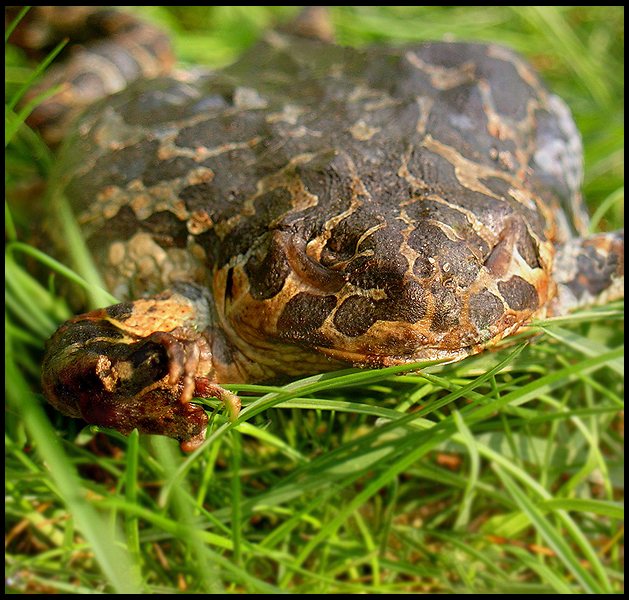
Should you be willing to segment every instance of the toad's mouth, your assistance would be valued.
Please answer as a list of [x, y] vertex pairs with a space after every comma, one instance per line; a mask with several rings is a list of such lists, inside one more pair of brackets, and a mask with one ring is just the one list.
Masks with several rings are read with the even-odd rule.
[[449, 343], [442, 341], [435, 343], [428, 342], [425, 335], [416, 331], [407, 323], [385, 322], [377, 322], [363, 338], [360, 342], [352, 344], [345, 343], [336, 347], [316, 347], [316, 351], [334, 360], [361, 367], [374, 368], [425, 362], [454, 362], [478, 353], [512, 334], [522, 327], [522, 323], [511, 320], [503, 326], [481, 332], [480, 337], [473, 336], [461, 337], [459, 329], [451, 331], [449, 338], [453, 341]]
[[[472, 247], [462, 243], [428, 256], [421, 246], [402, 254], [399, 247], [394, 252], [383, 223], [358, 235], [353, 231], [351, 249], [335, 246], [338, 256], [345, 256], [346, 260], [332, 260], [326, 244], [317, 237], [306, 242], [297, 229], [278, 229], [268, 232], [268, 243], [261, 255], [265, 269], [250, 269], [251, 258], [230, 281], [235, 284], [228, 302], [221, 307], [225, 328], [251, 348], [265, 348], [256, 354], [256, 360], [275, 363], [291, 361], [291, 348], [279, 344], [277, 352], [269, 347], [269, 342], [291, 344], [345, 363], [368, 366], [382, 366], [428, 360], [457, 360], [474, 353], [516, 331], [533, 316], [541, 316], [547, 298], [552, 292], [546, 270], [521, 258], [516, 243], [523, 230], [519, 222], [509, 222], [502, 237], [487, 256], [479, 255]], [[271, 285], [261, 286], [260, 281], [267, 281], [276, 274], [273, 269], [283, 265], [284, 270], [279, 283], [268, 297], [255, 294], [260, 289], [271, 289]], [[304, 352], [297, 352], [290, 372], [295, 374], [295, 366]], [[222, 297], [220, 284], [215, 290], [215, 297]], [[377, 240], [373, 237], [380, 233], [384, 235]]]
[[[322, 264], [312, 247], [292, 231], [277, 229], [267, 233], [250, 253], [215, 273], [213, 296], [216, 304], [218, 321], [229, 342], [251, 361], [278, 375], [304, 375], [330, 369], [329, 360], [363, 366], [382, 366], [428, 360], [458, 360], [515, 331], [531, 314], [531, 309], [512, 310], [501, 297], [499, 287], [503, 285], [490, 268], [480, 265], [474, 280], [461, 283], [444, 268], [434, 267], [422, 277], [411, 270], [405, 258], [357, 248], [355, 253], [362, 255], [347, 270]], [[446, 259], [439, 257], [430, 264], [438, 265]]]
[[[497, 318], [479, 327], [468, 318], [469, 310], [456, 311], [451, 323], [443, 319], [444, 310], [432, 298], [426, 310], [413, 303], [412, 296], [405, 304], [406, 314], [395, 314], [385, 293], [374, 297], [343, 289], [338, 294], [323, 294], [290, 287], [290, 278], [281, 293], [271, 299], [256, 301], [246, 294], [239, 301], [225, 307], [228, 312], [221, 314], [222, 330], [232, 346], [249, 359], [248, 373], [243, 372], [242, 380], [260, 379], [255, 370], [263, 368], [269, 376], [301, 376], [346, 366], [379, 367], [435, 360], [455, 361], [477, 352], [517, 330], [529, 317], [529, 313], [502, 312]], [[239, 279], [236, 269], [235, 280]]]

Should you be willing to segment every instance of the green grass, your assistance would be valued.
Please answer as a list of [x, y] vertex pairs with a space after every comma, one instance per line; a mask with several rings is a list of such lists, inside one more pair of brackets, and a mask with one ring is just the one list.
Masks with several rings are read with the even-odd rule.
[[[210, 442], [189, 456], [182, 455], [174, 441], [156, 436], [123, 436], [62, 417], [45, 405], [37, 379], [44, 340], [70, 312], [60, 289], [68, 273], [27, 243], [37, 232], [37, 208], [31, 201], [55, 159], [12, 109], [15, 97], [33, 73], [18, 51], [7, 48], [7, 173], [5, 359], [7, 409], [5, 441], [5, 571], [8, 592], [108, 592], [353, 593], [426, 592], [449, 593], [616, 593], [624, 590], [623, 490], [623, 308], [621, 303], [538, 324], [502, 348], [452, 365], [428, 367], [415, 374], [399, 374], [400, 368], [315, 375], [283, 387], [227, 386], [243, 395], [243, 412], [233, 424], [216, 411], [208, 435]], [[624, 61], [624, 9], [617, 7], [335, 7], [332, 14], [340, 42], [350, 45], [444, 38], [491, 40], [508, 44], [528, 57], [571, 106], [584, 138], [586, 158], [585, 194], [599, 231], [623, 227]], [[172, 32], [182, 64], [226, 64], [258, 37], [263, 29], [295, 12], [292, 7], [137, 8]], [[82, 266], [78, 276], [91, 276], [89, 266]]]

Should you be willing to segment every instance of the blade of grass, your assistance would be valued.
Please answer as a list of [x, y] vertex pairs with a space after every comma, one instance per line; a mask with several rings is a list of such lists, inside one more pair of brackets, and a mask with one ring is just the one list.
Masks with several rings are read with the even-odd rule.
[[[369, 498], [392, 479], [441, 443], [452, 436], [455, 432], [455, 426], [451, 417], [435, 425], [430, 431], [430, 435], [426, 441], [422, 441], [418, 438], [408, 445], [401, 457], [396, 459], [383, 473], [372, 480], [317, 534], [307, 543], [296, 559], [298, 564], [302, 564], [315, 547], [325, 539], [333, 535], [343, 522]], [[450, 393], [451, 397], [463, 396], [480, 382], [492, 377], [522, 351], [523, 347], [518, 347], [504, 360], [492, 370], [466, 386]], [[421, 410], [416, 413], [412, 413], [408, 416], [421, 415]], [[284, 579], [283, 586], [288, 582]], [[400, 421], [406, 420], [404, 416]]]
[[5, 198], [5, 235], [7, 240], [12, 241], [17, 241], [17, 231], [15, 225], [10, 208], [8, 203]]
[[[31, 256], [52, 270], [57, 272], [90, 293], [96, 293], [101, 298], [102, 306], [118, 303], [117, 299], [106, 291], [102, 285], [99, 278], [92, 281], [82, 277], [73, 270], [69, 268], [45, 253], [30, 245], [22, 242], [12, 242], [6, 245], [6, 254], [12, 254], [17, 251]], [[94, 286], [98, 287], [96, 292]], [[82, 240], [80, 243], [85, 244]]]
[[240, 473], [242, 446], [239, 432], [232, 429], [231, 434], [232, 448], [231, 485], [232, 531], [233, 555], [235, 566], [242, 567], [241, 537], [243, 528], [241, 507], [242, 499]]
[[543, 510], [559, 510], [585, 512], [597, 514], [619, 520], [624, 520], [624, 504], [617, 502], [579, 498], [551, 498], [540, 503], [539, 508]]
[[[89, 252], [75, 218], [65, 197], [58, 192], [54, 196], [55, 205], [58, 209], [59, 218], [71, 255], [72, 260], [77, 272], [89, 284], [86, 289], [92, 310], [112, 304], [112, 295], [107, 292], [99, 273]], [[118, 303], [114, 298], [114, 303]]]
[[[8, 111], [13, 111], [20, 101], [32, 86], [35, 80], [40, 77], [66, 45], [69, 40], [64, 40], [57, 45], [36, 67], [31, 74], [17, 92], [13, 96], [7, 105]], [[29, 115], [33, 108], [47, 98], [57, 93], [62, 87], [56, 86], [39, 94], [27, 103], [24, 108], [19, 111], [18, 118], [21, 122]]]
[[5, 370], [7, 377], [12, 383], [7, 390], [7, 398], [12, 406], [22, 413], [26, 425], [36, 445], [36, 450], [48, 467], [50, 475], [82, 534], [90, 546], [98, 563], [114, 590], [121, 593], [139, 593], [141, 585], [134, 575], [135, 570], [131, 558], [119, 543], [120, 536], [109, 528], [102, 517], [86, 499], [76, 471], [59, 446], [58, 439], [41, 408], [36, 402], [20, 372], [15, 366], [9, 351], [5, 357]]
[[7, 107], [5, 109], [5, 148], [10, 144], [20, 129], [24, 124], [26, 119], [34, 109], [37, 106], [45, 100], [57, 94], [61, 88], [59, 86], [46, 90], [30, 100], [16, 113]]
[[610, 194], [601, 202], [592, 215], [590, 219], [588, 232], [592, 233], [597, 232], [600, 222], [604, 216], [614, 204], [624, 202], [624, 185]]
[[5, 30], [5, 44], [7, 43], [11, 35], [17, 26], [31, 8], [30, 6], [24, 6], [13, 20]]
[[588, 593], [606, 593], [610, 589], [601, 587], [580, 562], [564, 538], [564, 534], [551, 524], [544, 516], [537, 506], [498, 465], [491, 465], [517, 505], [528, 517], [533, 525], [545, 541], [553, 550], [558, 558]]
[[160, 496], [160, 505], [164, 505], [173, 486], [177, 484], [207, 447], [224, 435], [231, 429], [239, 425], [246, 420], [282, 402], [290, 399], [295, 395], [315, 393], [321, 390], [351, 385], [359, 385], [369, 382], [373, 382], [389, 375], [411, 370], [418, 370], [436, 363], [433, 361], [402, 365], [372, 371], [360, 371], [352, 369], [331, 374], [325, 373], [305, 378], [289, 384], [283, 387], [280, 393], [269, 393], [257, 399], [244, 408], [235, 420], [226, 422], [217, 428], [205, 441], [201, 446], [191, 453], [180, 466], [173, 478], [164, 487]]
[[463, 497], [458, 510], [458, 514], [454, 525], [454, 529], [462, 529], [469, 523], [472, 505], [475, 495], [475, 488], [479, 479], [480, 465], [479, 454], [474, 437], [462, 418], [458, 411], [454, 411], [453, 416], [461, 440], [465, 443], [470, 459], [469, 475]]
[[609, 109], [611, 99], [610, 90], [606, 82], [601, 76], [601, 68], [592, 61], [589, 53], [578, 38], [567, 24], [565, 19], [556, 7], [549, 6], [521, 7], [521, 13], [534, 27], [543, 29], [548, 32], [547, 41], [556, 48], [558, 55], [565, 57], [566, 64], [571, 67], [582, 82], [585, 89], [591, 94], [601, 109]]
[[[124, 478], [125, 496], [126, 502], [130, 504], [137, 504], [138, 500], [138, 484], [139, 434], [136, 428], [129, 435], [127, 443], [126, 466]], [[139, 566], [141, 562], [140, 546], [139, 521], [136, 515], [125, 513], [124, 526], [126, 537], [127, 547], [135, 565]], [[141, 572], [137, 572], [137, 578], [141, 576]]]
[[14, 308], [23, 315], [24, 324], [42, 339], [46, 338], [56, 329], [58, 322], [69, 317], [70, 313], [66, 306], [47, 290], [34, 278], [14, 261], [10, 249], [5, 258], [5, 280], [7, 299], [14, 304]]
[[577, 592], [566, 581], [566, 580], [553, 571], [551, 567], [544, 564], [523, 549], [515, 546], [510, 546], [507, 551], [516, 557], [523, 564], [536, 573], [537, 573], [541, 580], [544, 581], [558, 593], [563, 594], [573, 594]]
[[[221, 536], [207, 532], [203, 532], [196, 528], [192, 520], [193, 498], [187, 491], [188, 483], [184, 482], [172, 493], [170, 505], [176, 519], [174, 526], [184, 528], [188, 533], [183, 539], [195, 564], [195, 571], [201, 582], [201, 589], [208, 593], [223, 593], [224, 589], [215, 558], [215, 552], [211, 551], [204, 542], [204, 538], [211, 537], [221, 539]], [[164, 468], [166, 478], [175, 468], [176, 462], [175, 453], [178, 451], [173, 448], [173, 441], [160, 436], [154, 436], [151, 441], [158, 459]], [[238, 565], [234, 565], [234, 569], [238, 572], [242, 571]], [[233, 550], [233, 543], [228, 544]]]
[[[540, 329], [550, 336], [578, 351], [586, 356], [597, 356], [609, 352], [609, 348], [593, 340], [581, 336], [576, 333], [566, 329], [555, 326], [547, 327], [543, 326], [539, 326]], [[608, 366], [622, 377], [624, 378], [624, 362], [620, 357], [609, 361]]]

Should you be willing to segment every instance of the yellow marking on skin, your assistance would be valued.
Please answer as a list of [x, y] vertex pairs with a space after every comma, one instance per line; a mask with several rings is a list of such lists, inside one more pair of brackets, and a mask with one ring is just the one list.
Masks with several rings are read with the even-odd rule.
[[286, 137], [299, 138], [307, 136], [317, 137], [321, 137], [324, 135], [321, 131], [310, 129], [302, 125], [300, 125], [294, 129], [286, 130]]
[[133, 312], [122, 321], [111, 317], [104, 318], [124, 332], [144, 338], [154, 332], [169, 332], [177, 328], [193, 323], [196, 312], [190, 304], [183, 304], [181, 296], [174, 296], [166, 300], [143, 299], [133, 301]]
[[[120, 337], [99, 336], [92, 338], [88, 341], [75, 344], [73, 345], [80, 350], [85, 345], [90, 345], [96, 342], [105, 342], [109, 344], [116, 345], [121, 344], [130, 345], [138, 341], [138, 337], [134, 335], [129, 335], [128, 334]], [[118, 328], [119, 322], [114, 320], [112, 321], [106, 315], [97, 320], [108, 321]], [[120, 332], [124, 334], [125, 332]]]
[[[395, 218], [405, 223], [409, 227], [406, 231], [411, 231], [415, 228], [416, 224], [415, 220], [409, 217], [404, 208], [401, 208], [399, 215]], [[403, 205], [405, 206], [408, 204], [406, 203]]]
[[490, 45], [487, 49], [487, 56], [508, 62], [514, 66], [520, 78], [531, 87], [540, 98], [545, 99], [547, 95], [538, 78], [529, 66], [510, 50], [502, 46], [496, 45]]
[[102, 383], [106, 391], [111, 392], [115, 391], [119, 380], [118, 372], [112, 368], [112, 364], [108, 357], [102, 355], [98, 357], [95, 369], [96, 374]]
[[[455, 151], [435, 140], [430, 135], [425, 138], [424, 146], [442, 155], [455, 166], [455, 173], [460, 182], [468, 187], [489, 195], [499, 200], [505, 200], [493, 194], [477, 178], [489, 175], [499, 177], [515, 185], [514, 178], [507, 174], [475, 163], [463, 157]], [[495, 244], [500, 233], [499, 231], [494, 231], [486, 225], [471, 211], [463, 207], [448, 201], [435, 193], [420, 197], [414, 196], [401, 203], [402, 207], [427, 199], [444, 205], [465, 215], [475, 233], [491, 246]], [[538, 207], [549, 224], [554, 222], [549, 210], [538, 197], [533, 197], [530, 192], [520, 191], [520, 187], [512, 187], [509, 194], [517, 201], [534, 210]], [[426, 183], [413, 175], [407, 167], [413, 147], [409, 147], [402, 158], [402, 163], [397, 173], [420, 192], [427, 190]], [[444, 230], [450, 239], [455, 239], [448, 232]], [[440, 221], [436, 223], [441, 227]]]
[[196, 235], [206, 232], [214, 226], [214, 223], [206, 211], [198, 210], [192, 213], [186, 224], [187, 229], [191, 234]]
[[470, 226], [477, 235], [491, 246], [492, 246], [497, 242], [499, 232], [494, 232], [491, 228], [486, 225], [476, 216], [474, 212], [452, 203], [435, 194], [431, 194], [426, 198], [432, 201], [442, 204], [465, 215]]
[[450, 162], [453, 166], [459, 183], [468, 189], [475, 191], [499, 200], [503, 199], [494, 193], [480, 181], [481, 178], [494, 177], [502, 179], [510, 182], [513, 178], [503, 172], [472, 161], [466, 158], [452, 147], [444, 144], [435, 139], [429, 133], [422, 142], [422, 145], [429, 150], [438, 154]]
[[254, 136], [252, 139], [239, 142], [232, 142], [209, 148], [200, 145], [192, 148], [171, 144], [160, 147], [159, 158], [163, 160], [169, 158], [177, 157], [177, 156], [190, 158], [198, 162], [206, 160], [232, 151], [249, 149], [256, 146], [262, 140], [261, 136]]
[[237, 86], [233, 93], [233, 103], [234, 107], [240, 110], [262, 109], [268, 107], [268, 100], [262, 96], [261, 96], [259, 92], [253, 88], [244, 86]]
[[348, 156], [351, 178], [351, 195], [349, 207], [344, 211], [332, 217], [325, 222], [322, 233], [314, 239], [309, 242], [307, 246], [307, 254], [317, 261], [320, 259], [323, 248], [332, 235], [332, 230], [342, 221], [354, 213], [363, 203], [363, 199], [372, 199], [371, 196], [361, 180], [357, 175], [355, 165]]
[[306, 249], [306, 253], [316, 261], [320, 261], [322, 252], [325, 245], [331, 236], [333, 229], [342, 221], [354, 213], [358, 207], [362, 205], [362, 201], [359, 199], [358, 194], [353, 194], [350, 202], [350, 206], [345, 210], [329, 219], [323, 226], [323, 232], [318, 236], [308, 242]]
[[374, 232], [387, 228], [387, 222], [383, 221], [373, 226], [368, 229], [361, 235], [356, 244], [356, 251], [364, 240], [371, 236]]
[[487, 130], [491, 137], [501, 140], [511, 139], [515, 144], [518, 147], [519, 138], [518, 133], [507, 118], [497, 112], [493, 99], [491, 85], [484, 79], [480, 79], [477, 83], [477, 87], [480, 92], [484, 111], [487, 118]]
[[294, 173], [295, 166], [308, 163], [316, 155], [313, 153], [304, 153], [294, 157], [283, 167], [277, 171], [265, 176], [258, 181], [256, 187], [256, 192], [245, 200], [239, 213], [226, 220], [215, 225], [215, 230], [218, 236], [222, 240], [244, 219], [256, 214], [255, 203], [258, 198], [268, 192], [278, 188], [287, 188], [293, 199], [293, 211], [299, 211], [310, 206], [316, 205], [319, 197], [307, 191], [302, 181]]
[[409, 217], [404, 208], [402, 208], [398, 217], [395, 217], [407, 225], [402, 231], [403, 240], [400, 246], [400, 254], [406, 258], [410, 277], [418, 281], [419, 281], [413, 273], [412, 270], [415, 261], [419, 255], [419, 252], [408, 244], [408, 240], [411, 234], [415, 230], [417, 223]]
[[307, 112], [306, 108], [290, 104], [286, 104], [282, 109], [282, 111], [268, 114], [265, 119], [267, 123], [285, 122], [291, 125], [296, 125], [298, 120], [301, 115]]
[[448, 90], [468, 82], [475, 81], [476, 77], [475, 74], [476, 66], [472, 61], [468, 61], [455, 68], [451, 68], [435, 65], [428, 63], [423, 60], [413, 52], [409, 51], [405, 55], [406, 60], [416, 68], [427, 74], [430, 78], [431, 85], [438, 90]]
[[353, 256], [346, 260], [335, 263], [329, 268], [336, 270], [344, 269], [352, 262], [357, 259], [361, 257], [368, 257], [374, 255], [374, 250], [368, 249], [357, 253], [356, 252]]
[[117, 266], [122, 264], [125, 258], [126, 253], [125, 246], [123, 242], [113, 242], [110, 246], [108, 252], [108, 262], [113, 266]]
[[136, 216], [140, 219], [145, 219], [151, 216], [153, 212], [151, 204], [152, 204], [151, 200], [149, 196], [145, 194], [139, 194], [132, 198], [129, 204]]
[[[495, 194], [480, 181], [481, 178], [494, 177], [501, 179], [509, 183], [514, 190], [522, 187], [521, 182], [514, 176], [481, 164], [476, 163], [462, 156], [459, 152], [427, 135], [422, 142], [423, 146], [445, 158], [454, 166], [455, 174], [459, 182], [468, 189], [482, 193], [503, 202], [504, 199]], [[525, 196], [520, 196], [516, 193], [515, 199], [519, 201], [526, 199], [527, 205], [530, 198], [534, 201], [536, 208], [544, 218], [546, 225], [545, 235], [550, 239], [554, 239], [555, 229], [555, 219], [551, 209], [545, 204], [541, 198], [531, 192], [527, 192]]]
[[130, 380], [134, 373], [134, 367], [132, 363], [128, 361], [118, 361], [116, 364], [116, 371], [119, 376], [121, 380]]
[[[209, 276], [205, 255], [191, 236], [186, 247], [172, 247], [162, 248], [151, 235], [145, 232], [138, 232], [130, 239], [124, 242], [118, 241], [112, 243], [108, 249], [104, 248], [102, 257], [98, 255], [99, 265], [107, 286], [117, 297], [124, 298], [141, 295], [145, 293], [157, 293], [169, 288], [175, 281], [194, 281], [198, 283], [207, 282]], [[115, 262], [109, 260], [113, 255]]]
[[128, 398], [129, 403], [132, 404], [137, 400], [141, 398], [156, 389], [163, 388], [171, 388], [172, 386], [167, 384], [168, 375], [165, 375], [164, 377], [152, 383], [141, 390], [136, 394]]
[[349, 128], [350, 133], [356, 140], [361, 141], [368, 141], [382, 129], [378, 127], [372, 127], [366, 124], [364, 120], [360, 119]]
[[[535, 125], [535, 112], [543, 105], [538, 98], [528, 98], [526, 105], [526, 115], [522, 121], [514, 121], [498, 113], [495, 107], [490, 84], [482, 78], [477, 84], [483, 103], [483, 108], [488, 120], [487, 131], [491, 136], [501, 140], [508, 139], [514, 141], [515, 164], [513, 154], [501, 152], [497, 157], [509, 170], [514, 171], [519, 164], [521, 170], [526, 168], [530, 161], [535, 150], [535, 137], [522, 134]], [[520, 178], [524, 177], [522, 172], [515, 173]], [[524, 141], [528, 139], [528, 146]]]
[[381, 99], [383, 96], [383, 92], [369, 87], [359, 82], [351, 92], [348, 97], [348, 101], [351, 103], [356, 103], [362, 100], [373, 98]]
[[441, 221], [434, 219], [427, 219], [426, 222], [431, 224], [440, 229], [449, 240], [457, 242], [463, 241], [464, 239], [454, 228], [447, 224]]
[[511, 188], [507, 191], [511, 197], [521, 204], [532, 210], [536, 210], [537, 206], [531, 194], [527, 191], [520, 188]]
[[77, 219], [80, 224], [86, 226], [86, 232], [88, 236], [92, 228], [101, 227], [109, 219], [114, 218], [123, 207], [130, 206], [138, 219], [143, 220], [158, 212], [171, 212], [179, 219], [183, 221], [189, 218], [190, 214], [186, 208], [185, 203], [178, 198], [179, 192], [185, 187], [211, 181], [214, 177], [213, 171], [205, 167], [198, 167], [187, 172], [184, 176], [159, 182], [152, 186], [145, 186], [141, 179], [132, 180], [124, 187], [110, 185], [105, 187], [97, 194], [96, 201], [79, 215]]
[[392, 107], [393, 106], [399, 106], [402, 102], [401, 100], [393, 98], [388, 95], [380, 99], [365, 103], [363, 107], [364, 110], [370, 112]]
[[416, 96], [416, 102], [419, 108], [420, 114], [416, 126], [416, 130], [418, 134], [423, 135], [425, 134], [427, 122], [430, 115], [430, 112], [434, 103], [434, 99], [426, 96]]

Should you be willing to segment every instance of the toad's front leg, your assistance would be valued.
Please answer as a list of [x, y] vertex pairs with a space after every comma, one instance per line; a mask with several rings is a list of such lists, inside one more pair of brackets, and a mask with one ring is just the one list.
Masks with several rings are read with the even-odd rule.
[[227, 401], [233, 416], [240, 406], [234, 407], [235, 397], [216, 384], [209, 339], [207, 334], [210, 317], [208, 298], [196, 288], [186, 286], [178, 291], [169, 291], [152, 298], [114, 305], [75, 317], [63, 324], [48, 342], [42, 370], [42, 380], [45, 396], [52, 405], [66, 415], [82, 418], [90, 423], [113, 428], [127, 434], [135, 428], [144, 433], [165, 435], [179, 440], [184, 451], [192, 451], [204, 441], [208, 418], [204, 410], [189, 401], [195, 396], [220, 398]]

